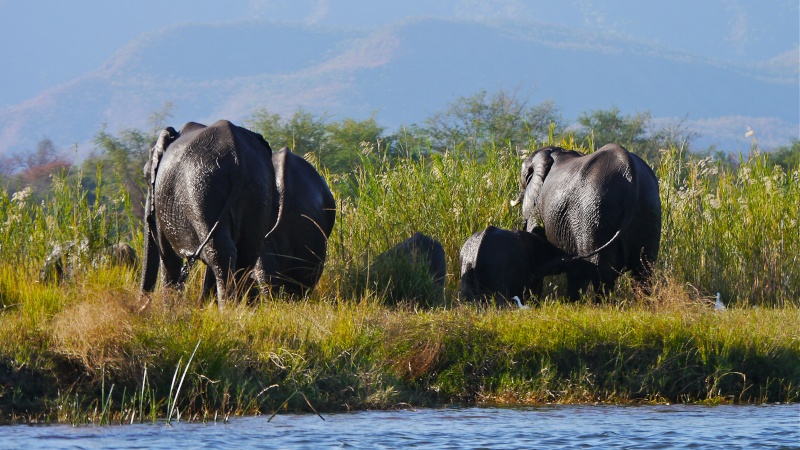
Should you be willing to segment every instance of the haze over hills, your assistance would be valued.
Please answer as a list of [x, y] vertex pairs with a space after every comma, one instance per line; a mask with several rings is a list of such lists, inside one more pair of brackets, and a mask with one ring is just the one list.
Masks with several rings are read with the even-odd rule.
[[127, 128], [147, 129], [150, 116], [172, 102], [172, 124], [177, 127], [188, 121], [212, 122], [222, 117], [240, 123], [261, 107], [272, 113], [291, 114], [299, 107], [316, 114], [363, 119], [375, 113], [377, 122], [392, 131], [404, 124], [419, 123], [457, 98], [483, 90], [517, 91], [535, 103], [552, 99], [568, 121], [575, 121], [581, 112], [618, 107], [625, 115], [649, 110], [657, 124], [681, 121], [703, 136], [694, 145], [701, 148], [714, 144], [725, 151], [749, 151], [751, 140], [744, 135], [751, 126], [762, 148], [770, 149], [800, 137], [800, 88], [798, 84], [798, 49], [760, 61], [736, 63], [689, 54], [657, 44], [645, 44], [627, 37], [573, 30], [556, 25], [435, 18], [404, 19], [378, 29], [337, 27], [253, 20], [211, 24], [181, 24], [145, 34], [120, 49], [97, 70], [50, 89], [26, 101], [0, 110], [0, 155], [31, 151], [43, 137], [49, 137], [59, 149], [77, 145], [79, 157], [93, 149], [92, 138], [104, 123], [112, 133]]

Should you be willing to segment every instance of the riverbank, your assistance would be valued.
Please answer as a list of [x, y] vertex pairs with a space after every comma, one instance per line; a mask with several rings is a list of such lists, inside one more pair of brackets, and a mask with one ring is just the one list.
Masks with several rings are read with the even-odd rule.
[[624, 305], [598, 305], [549, 302], [526, 310], [458, 304], [432, 309], [385, 306], [379, 296], [369, 293], [355, 300], [268, 300], [257, 306], [199, 307], [186, 294], [146, 299], [131, 290], [133, 273], [118, 269], [100, 270], [90, 285], [106, 284], [102, 291], [87, 291], [79, 286], [33, 286], [28, 295], [52, 299], [52, 303], [24, 301], [3, 313], [0, 329], [0, 406], [4, 421], [55, 421], [71, 423], [133, 422], [180, 415], [182, 420], [210, 420], [236, 415], [290, 411], [328, 411], [393, 408], [453, 403], [477, 404], [610, 403], [730, 403], [797, 402], [800, 395], [800, 309], [744, 307], [717, 311], [702, 300], [654, 292], [655, 301]]
[[[202, 264], [195, 265], [183, 293], [167, 293], [158, 288], [151, 298], [139, 295], [139, 269], [116, 266], [100, 256], [103, 249], [122, 240], [143, 249], [142, 222], [124, 189], [98, 181], [91, 193], [65, 177], [53, 179], [53, 195], [41, 201], [28, 197], [29, 191], [0, 192], [0, 415], [4, 421], [125, 422], [171, 417], [211, 420], [238, 414], [390, 408], [455, 403], [506, 403], [511, 404], [627, 402], [796, 402], [800, 397], [800, 277], [798, 259], [800, 252], [800, 170], [784, 170], [757, 154], [733, 170], [675, 149], [664, 150], [657, 169], [662, 199], [662, 238], [652, 292], [644, 293], [623, 275], [610, 299], [599, 305], [563, 300], [564, 279], [547, 278], [544, 302], [527, 310], [463, 304], [456, 300], [460, 274], [459, 251], [468, 236], [490, 225], [512, 229], [518, 227], [521, 212], [508, 204], [517, 194], [521, 153], [492, 145], [477, 154], [457, 151], [390, 157], [364, 147], [360, 164], [349, 175], [324, 173], [337, 199], [337, 222], [329, 241], [324, 274], [307, 300], [260, 297], [256, 306], [232, 303], [223, 310], [197, 302], [202, 287]], [[382, 253], [417, 231], [439, 239], [445, 250], [448, 276], [443, 294], [422, 271], [396, 268], [375, 274], [371, 264]], [[39, 276], [55, 245], [76, 244], [64, 282], [49, 282]], [[712, 309], [717, 294], [727, 310]]]

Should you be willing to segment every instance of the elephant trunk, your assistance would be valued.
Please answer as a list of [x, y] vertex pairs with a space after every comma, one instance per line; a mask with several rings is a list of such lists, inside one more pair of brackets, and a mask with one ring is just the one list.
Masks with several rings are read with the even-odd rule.
[[536, 220], [530, 220], [536, 218], [539, 205], [539, 198], [542, 187], [553, 163], [552, 149], [544, 149], [536, 152], [523, 164], [523, 175], [526, 183], [523, 184], [524, 188], [520, 195], [522, 203], [524, 226], [527, 231], [531, 231], [536, 225]]
[[144, 175], [148, 184], [148, 191], [146, 201], [144, 218], [145, 222], [144, 238], [145, 242], [145, 248], [143, 254], [141, 290], [149, 293], [155, 289], [161, 257], [160, 250], [156, 239], [157, 229], [155, 214], [155, 185], [160, 162], [169, 145], [180, 136], [172, 127], [167, 127], [160, 133], [155, 145], [151, 149], [148, 160], [144, 167]]
[[[141, 292], [152, 292], [155, 288], [160, 262], [160, 255], [155, 236], [156, 230], [154, 213], [147, 212], [145, 216], [145, 227], [144, 234], [145, 248], [143, 254], [141, 288]], [[148, 198], [147, 211], [150, 211], [150, 198]]]

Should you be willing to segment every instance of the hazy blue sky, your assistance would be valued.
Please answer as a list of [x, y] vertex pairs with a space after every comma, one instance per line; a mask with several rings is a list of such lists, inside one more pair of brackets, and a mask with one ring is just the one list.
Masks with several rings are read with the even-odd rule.
[[213, 0], [140, 0], [127, 2], [102, 0], [0, 0], [0, 94], [0, 108], [19, 103], [50, 87], [58, 85], [99, 67], [117, 50], [143, 34], [177, 24], [261, 20], [290, 21], [332, 27], [378, 27], [411, 16], [429, 16], [484, 20], [558, 24], [582, 32], [614, 35], [725, 62], [765, 64], [777, 57], [773, 64], [798, 64], [798, 37], [800, 30], [797, 0], [713, 0], [693, 1], [681, 0], [665, 2], [630, 0], [606, 1], [574, 0], [560, 1], [414, 0], [392, 1], [356, 0]]
[[[701, 146], [720, 143], [731, 150], [748, 149], [752, 140], [744, 134], [753, 127], [762, 145], [773, 148], [800, 136], [800, 5], [797, 0], [675, 0], [666, 2], [634, 0], [387, 0], [0, 0], [0, 155], [35, 148], [35, 141], [50, 136], [61, 149], [79, 143], [83, 152], [92, 148], [92, 136], [105, 123], [114, 131], [127, 127], [139, 127], [166, 101], [176, 101], [175, 120], [205, 120], [212, 116], [244, 121], [254, 106], [267, 106], [283, 114], [311, 106], [336, 116], [376, 111], [382, 124], [390, 127], [420, 121], [458, 97], [500, 87], [536, 90], [536, 102], [550, 97], [563, 110], [567, 120], [574, 121], [582, 111], [620, 106], [624, 115], [649, 110], [656, 126], [682, 122], [702, 136]], [[292, 46], [297, 41], [291, 32], [334, 36], [351, 35], [378, 42], [394, 30], [410, 30], [424, 16], [443, 26], [439, 34], [426, 30], [427, 39], [448, 40], [446, 23], [479, 25], [471, 28], [492, 33], [528, 37], [542, 49], [552, 49], [546, 60], [514, 59], [507, 40], [486, 38], [505, 47], [480, 49], [484, 65], [500, 59], [518, 69], [516, 77], [471, 64], [469, 48], [447, 47], [460, 54], [460, 78], [452, 79], [443, 64], [448, 55], [431, 55], [422, 63], [426, 45], [418, 41], [404, 67], [391, 66], [392, 49], [378, 46], [347, 61], [371, 68], [386, 65], [394, 76], [418, 63], [437, 75], [400, 86], [407, 78], [392, 79], [395, 85], [380, 86], [380, 70], [324, 72], [334, 66], [323, 63], [343, 48], [314, 56]], [[188, 30], [238, 29], [249, 29], [294, 30], [276, 40], [224, 50], [237, 64], [213, 66], [213, 56], [196, 48], [204, 63], [194, 72], [142, 69], [148, 67], [195, 70], [188, 66], [159, 66], [181, 60], [168, 52], [172, 49], [194, 55], [196, 50], [179, 39]], [[296, 68], [280, 73], [280, 63], [267, 67], [277, 55], [289, 55], [309, 64], [305, 73]], [[378, 92], [357, 89], [370, 76]], [[163, 45], [156, 54], [141, 53], [156, 41]], [[247, 77], [257, 86], [253, 92], [238, 82]], [[402, 105], [390, 94], [404, 90]], [[256, 58], [265, 72], [253, 73]], [[200, 36], [211, 46], [211, 30]], [[484, 43], [469, 34], [472, 46]], [[323, 79], [310, 76], [322, 69]], [[529, 58], [518, 47], [519, 58]]]

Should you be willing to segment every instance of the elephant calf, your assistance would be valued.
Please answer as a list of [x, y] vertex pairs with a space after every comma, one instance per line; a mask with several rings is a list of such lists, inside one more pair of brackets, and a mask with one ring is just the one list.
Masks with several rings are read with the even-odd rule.
[[442, 244], [431, 237], [416, 231], [410, 238], [401, 242], [392, 248], [383, 253], [376, 258], [376, 263], [380, 264], [384, 259], [391, 258], [401, 258], [410, 264], [420, 264], [425, 266], [435, 284], [443, 289], [446, 276], [446, 268], [445, 253]]
[[388, 300], [395, 301], [421, 300], [430, 306], [444, 300], [444, 287], [446, 276], [446, 264], [444, 248], [438, 241], [417, 231], [412, 236], [377, 256], [369, 268], [368, 276], [371, 284], [376, 284], [380, 289], [384, 289]]
[[542, 229], [538, 228], [530, 232], [522, 230], [512, 231], [489, 226], [484, 230], [476, 233], [467, 239], [460, 252], [461, 270], [461, 278], [460, 293], [462, 298], [469, 301], [495, 296], [499, 296], [509, 301], [515, 296], [524, 299], [530, 294], [537, 296], [541, 295], [543, 280], [542, 270], [560, 260], [565, 254], [547, 241]]

